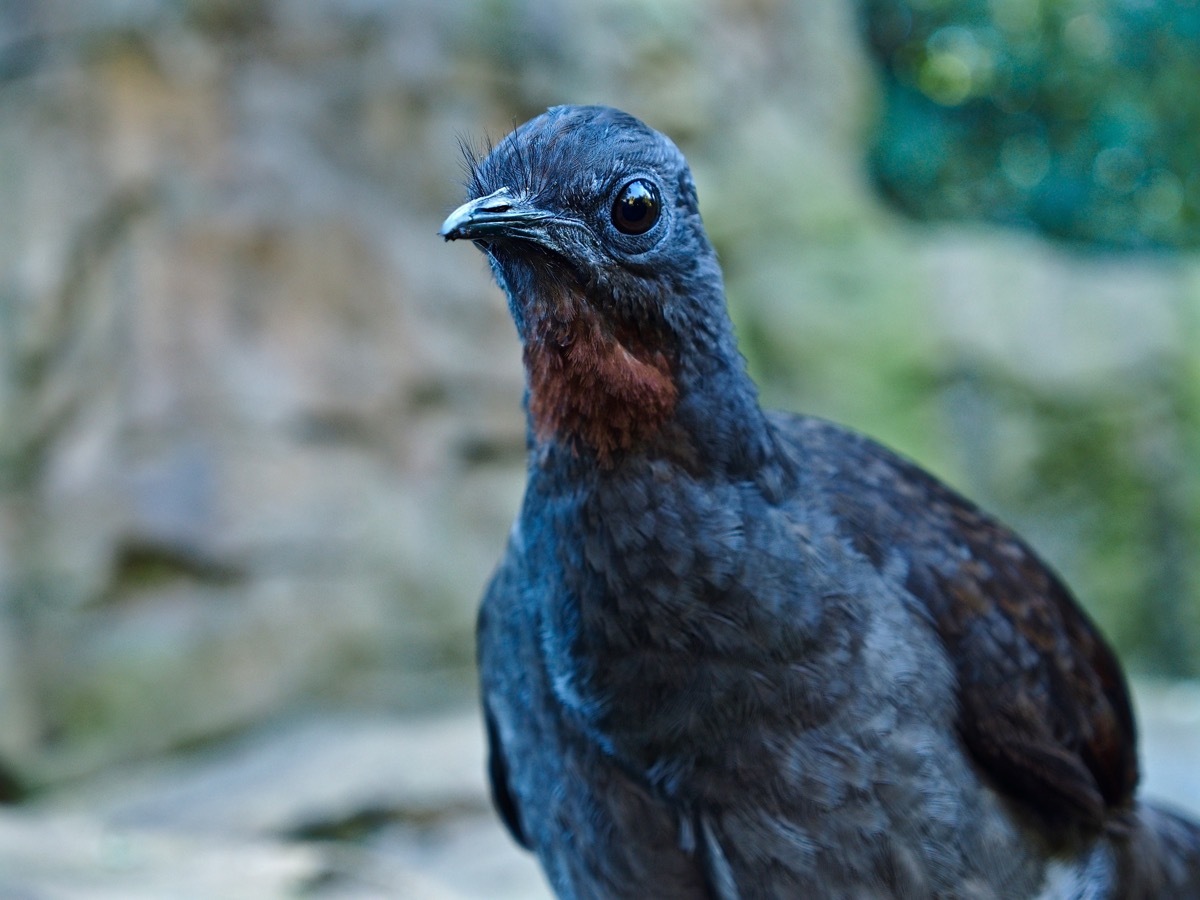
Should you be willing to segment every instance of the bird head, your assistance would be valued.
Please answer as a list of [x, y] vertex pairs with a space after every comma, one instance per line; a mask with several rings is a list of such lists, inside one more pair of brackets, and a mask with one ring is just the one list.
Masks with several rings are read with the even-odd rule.
[[685, 158], [670, 140], [628, 114], [606, 107], [559, 106], [515, 129], [481, 159], [469, 157], [469, 199], [446, 219], [439, 233], [447, 240], [471, 239], [487, 256], [499, 286], [504, 290], [523, 345], [529, 390], [528, 408], [536, 438], [566, 443], [609, 464], [620, 453], [643, 445], [668, 427], [684, 393], [709, 361], [736, 355], [727, 318], [719, 268], [701, 223], [694, 183]]
[[483, 160], [469, 159], [469, 200], [448, 216], [440, 232], [447, 240], [471, 239], [488, 255], [497, 278], [513, 304], [513, 314], [523, 339], [537, 338], [534, 320], [563, 310], [539, 307], [538, 299], [567, 290], [590, 302], [613, 326], [664, 318], [666, 310], [647, 308], [646, 301], [653, 296], [663, 301], [695, 271], [698, 256], [713, 256], [700, 223], [694, 184], [684, 157], [670, 140], [628, 114], [608, 107], [559, 106], [510, 132]]

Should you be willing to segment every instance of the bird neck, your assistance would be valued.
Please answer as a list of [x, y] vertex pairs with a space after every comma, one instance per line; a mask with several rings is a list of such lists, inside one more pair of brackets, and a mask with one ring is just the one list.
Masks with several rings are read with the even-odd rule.
[[563, 306], [567, 314], [543, 319], [523, 352], [529, 389], [527, 407], [532, 432], [537, 443], [558, 442], [594, 456], [601, 466], [609, 467], [619, 455], [644, 445], [660, 432], [673, 415], [679, 399], [670, 361], [662, 351], [649, 349], [633, 333], [623, 334], [609, 327], [589, 305], [580, 302], [573, 307]]
[[602, 320], [591, 304], [558, 297], [554, 315], [540, 318], [526, 337], [524, 356], [528, 384], [527, 409], [533, 447], [567, 449], [572, 458], [609, 470], [631, 455], [671, 458], [693, 470], [701, 468], [737, 469], [758, 466], [769, 451], [769, 437], [754, 387], [734, 342], [732, 328], [724, 309], [680, 332], [684, 337], [668, 341]]

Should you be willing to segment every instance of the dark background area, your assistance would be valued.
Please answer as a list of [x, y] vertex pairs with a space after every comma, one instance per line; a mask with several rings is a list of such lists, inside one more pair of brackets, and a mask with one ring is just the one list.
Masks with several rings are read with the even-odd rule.
[[767, 404], [824, 415], [871, 434], [911, 456], [1018, 528], [1069, 581], [1139, 678], [1139, 702], [1150, 723], [1150, 786], [1187, 795], [1200, 706], [1185, 679], [1200, 671], [1200, 5], [1139, 0], [862, 0], [751, 0], [586, 2], [367, 0], [11, 0], [0, 8], [0, 795], [24, 802], [0, 810], [0, 892], [39, 886], [75, 897], [102, 883], [123, 897], [225, 896], [234, 871], [245, 896], [537, 896], [538, 882], [494, 828], [482, 793], [472, 665], [473, 610], [519, 501], [523, 482], [522, 372], [513, 328], [480, 254], [435, 237], [443, 217], [463, 199], [457, 138], [496, 137], [555, 102], [620, 105], [675, 138], [691, 160], [744, 350]]

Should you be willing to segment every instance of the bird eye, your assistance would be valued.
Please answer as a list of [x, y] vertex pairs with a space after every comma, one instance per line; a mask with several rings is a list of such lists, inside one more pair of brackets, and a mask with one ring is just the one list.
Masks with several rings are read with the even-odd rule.
[[653, 183], [643, 179], [638, 179], [629, 182], [621, 188], [613, 204], [611, 215], [613, 224], [620, 232], [630, 235], [639, 235], [648, 231], [659, 220], [661, 213], [661, 202], [658, 190]]

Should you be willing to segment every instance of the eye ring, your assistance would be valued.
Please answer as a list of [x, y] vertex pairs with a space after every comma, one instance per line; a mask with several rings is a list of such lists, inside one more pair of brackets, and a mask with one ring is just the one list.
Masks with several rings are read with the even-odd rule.
[[620, 232], [627, 235], [641, 235], [650, 230], [660, 219], [662, 212], [662, 206], [660, 194], [654, 183], [642, 177], [628, 182], [620, 188], [613, 203], [611, 211], [611, 220], [614, 227]]

